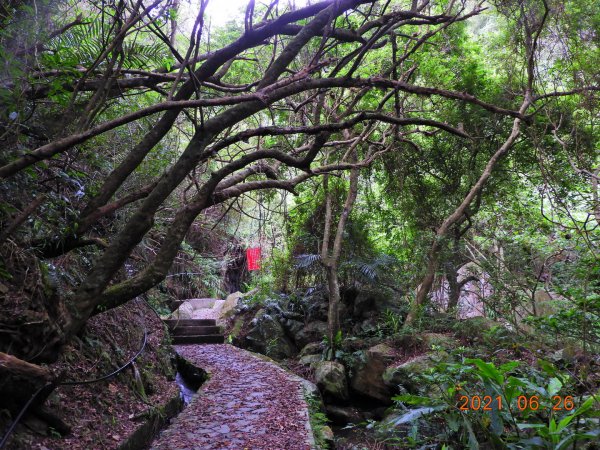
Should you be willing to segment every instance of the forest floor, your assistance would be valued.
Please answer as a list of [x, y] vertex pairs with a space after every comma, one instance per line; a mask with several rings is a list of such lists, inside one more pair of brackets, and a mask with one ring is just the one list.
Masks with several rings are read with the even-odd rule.
[[[144, 350], [135, 363], [135, 368], [129, 367], [115, 377], [96, 383], [73, 386], [59, 386], [47, 401], [47, 407], [70, 425], [72, 430], [69, 435], [62, 437], [50, 429], [49, 436], [44, 423], [29, 416], [20, 423], [8, 444], [7, 450], [111, 449], [119, 447], [145, 420], [146, 415], [179, 395], [177, 384], [173, 382], [175, 374], [170, 361], [171, 351], [166, 342], [165, 329], [160, 318], [142, 301], [130, 303], [94, 317], [87, 324], [83, 334], [77, 338], [66, 348], [62, 358], [50, 367], [57, 372], [65, 372], [65, 381], [77, 381], [95, 379], [113, 371], [127, 361], [139, 350], [143, 335], [143, 329], [147, 329], [147, 342]], [[145, 390], [141, 394], [135, 387], [134, 369], [139, 373], [144, 382]], [[5, 430], [9, 423], [0, 419], [0, 430]]]
[[231, 449], [235, 448], [304, 450], [312, 448], [312, 438], [307, 405], [304, 399], [300, 382], [285, 370], [246, 351], [227, 344], [209, 345], [175, 346], [176, 351], [182, 356], [210, 373], [210, 379], [204, 384], [190, 404], [154, 442], [152, 449], [159, 450], [191, 448], [214, 449]]

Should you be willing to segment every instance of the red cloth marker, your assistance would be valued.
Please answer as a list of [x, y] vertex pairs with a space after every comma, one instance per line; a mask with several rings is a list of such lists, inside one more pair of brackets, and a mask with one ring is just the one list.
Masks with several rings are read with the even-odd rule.
[[248, 248], [246, 251], [247, 263], [249, 271], [258, 270], [260, 269], [261, 250], [258, 246], [253, 248]]

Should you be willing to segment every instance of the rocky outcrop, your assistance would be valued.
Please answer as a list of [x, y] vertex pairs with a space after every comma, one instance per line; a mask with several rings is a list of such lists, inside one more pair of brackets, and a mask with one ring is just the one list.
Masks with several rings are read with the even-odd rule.
[[455, 333], [458, 338], [464, 339], [471, 343], [479, 343], [487, 341], [491, 344], [497, 344], [501, 342], [509, 342], [515, 337], [515, 333], [507, 328], [504, 324], [487, 318], [478, 316], [462, 320], [456, 323], [454, 327]]
[[323, 346], [322, 342], [312, 342], [304, 346], [300, 352], [300, 356], [313, 355], [317, 354], [321, 354], [323, 350]]
[[433, 348], [438, 347], [447, 350], [451, 350], [457, 348], [462, 344], [453, 336], [448, 334], [438, 333], [424, 333], [419, 336], [422, 342], [422, 345], [425, 350], [430, 350]]
[[238, 291], [230, 294], [226, 297], [224, 302], [221, 308], [221, 313], [223, 316], [227, 316], [231, 315], [234, 310], [238, 307], [240, 303], [240, 299], [241, 299], [246, 295]]
[[415, 377], [422, 374], [433, 366], [434, 364], [431, 358], [426, 354], [422, 354], [410, 359], [398, 366], [394, 367], [389, 367], [382, 373], [382, 380], [389, 388], [394, 389], [402, 388], [413, 394], [417, 394], [420, 389]]
[[373, 313], [382, 313], [389, 310], [400, 314], [400, 305], [403, 303], [389, 291], [378, 289], [371, 289], [369, 290], [361, 290], [352, 298], [348, 306], [348, 311], [355, 319], [363, 319], [372, 317]]
[[364, 360], [356, 369], [351, 381], [350, 385], [353, 391], [360, 395], [380, 402], [387, 405], [392, 403], [391, 398], [393, 391], [383, 380], [383, 374], [386, 369], [396, 358], [396, 354], [392, 348], [385, 344], [379, 344], [367, 350]]
[[326, 335], [328, 330], [327, 323], [322, 321], [315, 321], [309, 323], [303, 328], [294, 335], [294, 337], [296, 344], [299, 348], [305, 347], [308, 344], [314, 342], [321, 342]]
[[288, 319], [284, 317], [282, 317], [280, 321], [284, 327], [288, 332], [291, 336], [294, 336], [301, 331], [304, 327], [304, 323], [298, 320], [290, 319]]
[[266, 355], [277, 360], [289, 358], [297, 354], [297, 348], [292, 341], [288, 338], [282, 325], [270, 315], [264, 313], [264, 310], [260, 310], [252, 322], [253, 327], [249, 332], [246, 337], [248, 348], [252, 350]]
[[315, 377], [316, 383], [323, 394], [324, 399], [333, 399], [345, 402], [349, 400], [349, 396], [345, 370], [344, 366], [340, 363], [331, 361], [321, 361], [316, 364]]

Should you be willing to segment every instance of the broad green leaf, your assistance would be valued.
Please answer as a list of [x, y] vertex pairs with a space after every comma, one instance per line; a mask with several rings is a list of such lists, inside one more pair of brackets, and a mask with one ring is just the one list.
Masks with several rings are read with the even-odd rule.
[[554, 450], [566, 450], [570, 448], [573, 443], [582, 440], [596, 440], [600, 438], [600, 429], [594, 430], [588, 432], [571, 434], [569, 435], [559, 442], [558, 442], [554, 448]]
[[487, 378], [496, 382], [497, 384], [502, 385], [504, 382], [504, 378], [501, 372], [495, 367], [493, 363], [487, 363], [480, 359], [476, 358], [477, 359], [466, 359], [465, 362], [473, 364], [479, 369], [479, 375], [483, 378]]
[[512, 361], [503, 364], [499, 366], [499, 370], [503, 373], [509, 372], [519, 366], [519, 361]]
[[557, 424], [553, 417], [551, 418], [549, 422], [549, 429], [551, 433], [553, 433], [557, 431]]
[[548, 396], [551, 397], [555, 395], [559, 392], [563, 385], [563, 383], [557, 378], [552, 378], [549, 383], [547, 389]]
[[434, 403], [430, 397], [426, 397], [409, 394], [398, 395], [393, 397], [392, 400], [401, 402], [406, 403], [412, 405], [425, 405], [430, 406]]
[[479, 444], [470, 422], [467, 417], [463, 414], [463, 421], [468, 432], [469, 440], [469, 449], [472, 450], [479, 450]]

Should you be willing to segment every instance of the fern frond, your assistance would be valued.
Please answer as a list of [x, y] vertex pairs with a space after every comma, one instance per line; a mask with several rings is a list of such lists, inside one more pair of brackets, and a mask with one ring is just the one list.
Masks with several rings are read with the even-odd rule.
[[355, 273], [366, 281], [370, 283], [374, 282], [382, 278], [385, 274], [389, 273], [391, 269], [397, 266], [398, 262], [396, 258], [390, 255], [384, 254], [380, 254], [370, 261], [353, 260], [347, 261], [340, 265], [340, 268], [349, 270]]
[[305, 269], [309, 268], [321, 260], [321, 256], [318, 254], [303, 254], [295, 257], [296, 261], [295, 267], [298, 269]]

